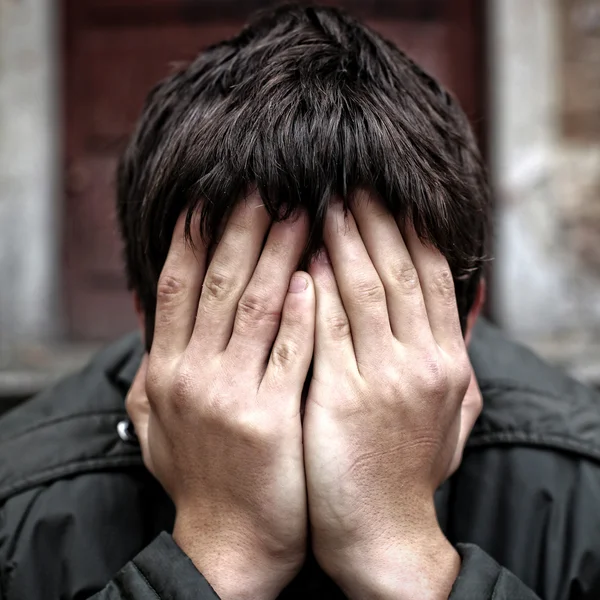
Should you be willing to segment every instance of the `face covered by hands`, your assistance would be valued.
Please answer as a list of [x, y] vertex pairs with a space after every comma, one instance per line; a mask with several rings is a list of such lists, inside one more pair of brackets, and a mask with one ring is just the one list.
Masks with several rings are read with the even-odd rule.
[[[378, 201], [363, 193], [354, 198], [346, 215], [340, 202], [332, 201], [325, 223], [325, 247], [306, 273], [293, 273], [307, 240], [308, 224], [302, 214], [290, 222], [271, 224], [257, 195], [242, 202], [228, 223], [210, 265], [197, 235], [193, 247], [183, 239], [183, 218], [178, 224], [159, 286], [155, 338], [149, 360], [144, 362], [128, 397], [128, 408], [140, 440], [146, 464], [173, 498], [178, 512], [174, 536], [224, 600], [235, 597], [274, 598], [297, 572], [304, 558], [309, 516], [315, 557], [350, 598], [446, 598], [458, 571], [458, 557], [440, 532], [433, 504], [434, 489], [458, 466], [466, 438], [481, 408], [481, 399], [467, 356], [458, 317], [452, 275], [442, 254], [421, 242], [410, 227], [401, 228]], [[303, 424], [300, 417], [301, 393], [312, 356], [313, 367]]]

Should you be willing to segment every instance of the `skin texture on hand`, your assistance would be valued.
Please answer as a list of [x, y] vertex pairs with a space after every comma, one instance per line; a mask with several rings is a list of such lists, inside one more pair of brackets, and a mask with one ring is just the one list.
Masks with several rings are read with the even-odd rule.
[[[472, 375], [459, 320], [452, 276], [445, 258], [436, 250], [422, 243], [410, 226], [405, 233], [377, 200], [364, 194], [352, 200], [350, 213], [345, 216], [340, 202], [332, 204], [324, 223], [326, 252], [309, 268], [315, 284], [317, 304], [314, 368], [303, 427], [310, 518], [315, 556], [350, 598], [447, 598], [459, 569], [459, 558], [439, 530], [433, 500], [435, 490], [454, 467], [454, 458], [461, 438], [461, 409]], [[463, 424], [463, 429], [470, 429], [472, 422]]]
[[300, 412], [301, 394], [313, 352], [314, 322], [314, 288], [308, 273], [294, 273], [306, 242], [308, 225], [304, 216], [273, 226], [259, 198], [251, 196], [237, 206], [207, 267], [207, 252], [198, 236], [198, 223], [192, 223], [193, 246], [184, 238], [184, 216], [177, 223], [170, 251], [159, 281], [155, 333], [151, 352], [129, 394], [128, 409], [138, 433], [145, 463], [171, 497], [177, 509], [174, 537], [223, 600], [275, 598], [298, 571], [304, 561], [308, 526]]
[[[174, 538], [224, 600], [274, 598], [299, 570], [305, 555], [310, 514], [313, 550], [319, 562], [350, 598], [447, 599], [460, 566], [459, 558], [438, 527], [433, 501], [434, 490], [459, 466], [464, 443], [481, 409], [481, 396], [470, 367], [459, 322], [452, 276], [441, 253], [421, 243], [411, 228], [401, 228], [377, 200], [363, 193], [352, 200], [350, 214], [344, 215], [340, 202], [332, 202], [325, 222], [325, 248], [306, 273], [294, 273], [307, 240], [308, 225], [303, 214], [288, 222], [272, 224], [256, 194], [241, 202], [228, 222], [211, 260], [199, 237], [197, 223], [192, 223], [193, 246], [185, 240], [183, 216], [178, 222], [159, 284], [155, 334], [151, 355], [143, 362], [126, 402], [141, 443], [145, 464], [171, 496], [177, 509]], [[304, 419], [301, 423], [301, 394], [312, 358], [313, 368]]]

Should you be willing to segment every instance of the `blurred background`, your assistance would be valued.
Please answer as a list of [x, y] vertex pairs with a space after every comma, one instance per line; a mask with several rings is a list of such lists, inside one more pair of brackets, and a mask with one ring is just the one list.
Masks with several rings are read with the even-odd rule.
[[[194, 57], [201, 48], [237, 32], [250, 12], [271, 2], [256, 0], [0, 0], [0, 412], [85, 362], [98, 346], [135, 327], [132, 303], [124, 284], [113, 205], [114, 168], [150, 87], [180, 63]], [[600, 385], [600, 0], [343, 0], [327, 2], [347, 8], [406, 50], [455, 93], [473, 122], [491, 173], [494, 188], [495, 260], [490, 266], [488, 316], [509, 333], [582, 380]]]

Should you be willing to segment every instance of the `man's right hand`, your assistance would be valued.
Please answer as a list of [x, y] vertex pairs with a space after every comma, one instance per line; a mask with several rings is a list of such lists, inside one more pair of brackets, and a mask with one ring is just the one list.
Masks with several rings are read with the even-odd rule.
[[300, 410], [302, 389], [312, 359], [315, 311], [314, 288], [310, 275], [294, 272], [306, 243], [308, 228], [306, 216], [273, 225], [258, 195], [252, 195], [235, 208], [209, 265], [197, 222], [192, 224], [192, 245], [184, 237], [185, 216], [180, 217], [158, 285], [155, 334], [150, 355], [144, 362], [128, 398], [128, 409], [139, 437], [145, 462], [176, 504], [175, 539], [223, 600], [275, 598], [301, 567], [306, 553], [307, 513]]

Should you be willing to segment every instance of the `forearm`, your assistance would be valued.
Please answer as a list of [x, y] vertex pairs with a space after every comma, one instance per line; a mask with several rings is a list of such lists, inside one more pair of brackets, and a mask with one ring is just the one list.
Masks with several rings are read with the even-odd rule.
[[250, 546], [243, 536], [199, 534], [197, 528], [188, 527], [177, 521], [173, 535], [174, 539], [219, 596], [220, 600], [272, 600], [276, 598], [288, 581], [295, 574], [281, 569], [279, 562], [274, 568], [272, 561], [262, 557], [260, 552]]

